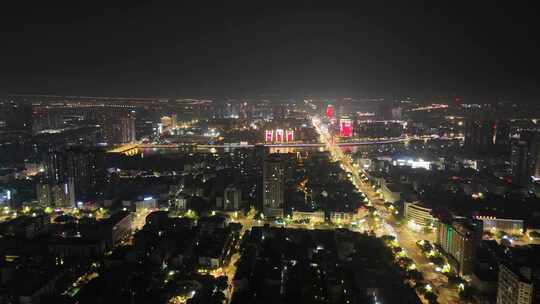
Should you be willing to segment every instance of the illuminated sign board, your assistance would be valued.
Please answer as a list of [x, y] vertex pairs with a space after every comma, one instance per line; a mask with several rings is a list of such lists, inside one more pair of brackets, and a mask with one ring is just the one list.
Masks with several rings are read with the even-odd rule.
[[294, 130], [275, 129], [277, 130], [266, 130], [265, 133], [265, 142], [269, 143], [278, 142], [294, 142]]
[[287, 130], [286, 133], [286, 141], [289, 142], [293, 142], [294, 140], [294, 131], [292, 130]]
[[266, 130], [265, 141], [268, 142], [272, 142], [273, 140], [273, 130]]
[[282, 129], [276, 129], [276, 142], [283, 142], [284, 140], [284, 130]]
[[332, 119], [334, 115], [334, 109], [332, 105], [328, 105], [326, 111], [326, 115], [328, 119]]
[[343, 137], [351, 137], [353, 132], [352, 123], [350, 119], [346, 118], [342, 118], [340, 121], [340, 136]]
[[431, 162], [429, 161], [425, 161], [422, 159], [415, 160], [411, 159], [398, 159], [394, 161], [393, 160], [393, 165], [402, 166], [409, 166], [414, 169], [422, 168], [423, 169], [430, 170], [431, 168]]

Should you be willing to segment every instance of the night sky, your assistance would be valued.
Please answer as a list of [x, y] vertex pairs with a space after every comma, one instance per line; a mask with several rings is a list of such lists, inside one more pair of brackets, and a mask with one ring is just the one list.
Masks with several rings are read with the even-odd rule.
[[66, 94], [106, 96], [236, 96], [266, 94], [281, 95], [320, 94], [338, 96], [458, 95], [480, 100], [510, 99], [518, 102], [535, 101], [540, 95], [540, 59], [538, 11], [526, 6], [496, 7], [493, 2], [480, 1], [483, 5], [442, 6], [434, 1], [413, 5], [408, 1], [353, 7], [255, 7], [249, 2], [226, 1], [221, 7], [202, 0], [208, 6], [156, 7], [156, 3], [126, 4], [110, 7], [99, 6], [92, 1], [85, 5], [59, 8], [46, 8], [47, 1], [41, 1], [42, 7], [5, 7], [0, 10], [0, 93], [35, 94]]

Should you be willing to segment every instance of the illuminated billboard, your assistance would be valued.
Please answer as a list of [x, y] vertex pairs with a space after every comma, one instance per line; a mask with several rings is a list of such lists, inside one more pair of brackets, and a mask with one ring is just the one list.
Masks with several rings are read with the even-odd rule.
[[351, 120], [347, 118], [342, 118], [340, 121], [340, 136], [343, 137], [352, 137], [353, 129]]
[[266, 130], [265, 137], [265, 141], [268, 142], [273, 142], [273, 130]]
[[328, 119], [332, 119], [334, 115], [334, 109], [332, 105], [328, 105], [326, 111], [326, 115]]
[[294, 142], [294, 130], [275, 129], [277, 130], [266, 130], [265, 133], [265, 142], [270, 143], [271, 143], [278, 142], [276, 143], [285, 142]]
[[284, 140], [284, 130], [282, 129], [276, 129], [276, 138], [276, 142], [283, 142]]
[[422, 159], [417, 159], [417, 160], [408, 158], [410, 159], [398, 159], [393, 161], [393, 165], [396, 166], [408, 166], [414, 169], [422, 168], [423, 169], [430, 170], [431, 168], [431, 163], [430, 161], [426, 161]]
[[294, 140], [294, 131], [292, 130], [287, 130], [286, 133], [286, 141], [289, 142], [293, 142]]

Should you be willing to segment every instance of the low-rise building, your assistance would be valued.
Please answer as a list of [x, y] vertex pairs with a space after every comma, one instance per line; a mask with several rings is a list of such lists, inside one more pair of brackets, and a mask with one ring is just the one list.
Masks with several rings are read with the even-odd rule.
[[46, 238], [44, 239], [50, 252], [55, 256], [62, 257], [70, 256], [81, 257], [99, 257], [123, 241], [131, 234], [133, 214], [129, 212], [119, 212], [114, 214], [110, 217], [99, 221], [94, 220], [83, 222], [79, 221], [79, 224], [75, 227], [69, 224], [56, 224], [52, 226]]
[[21, 216], [14, 219], [10, 221], [0, 224], [0, 236], [13, 236], [23, 238], [30, 239], [34, 238], [37, 234], [45, 229], [50, 223], [50, 217], [47, 215], [37, 215], [35, 216]]
[[295, 221], [309, 220], [310, 223], [321, 223], [325, 221], [325, 215], [324, 211], [315, 211], [309, 212], [297, 211], [293, 211], [292, 214], [292, 219]]
[[382, 198], [385, 202], [395, 203], [401, 199], [402, 192], [400, 188], [397, 184], [384, 182], [381, 186], [380, 191]]
[[373, 172], [371, 171], [366, 173], [366, 176], [370, 183], [371, 184], [377, 187], [381, 187], [385, 182], [385, 178], [383, 173], [379, 172]]
[[273, 217], [277, 218], [279, 217], [283, 217], [283, 209], [281, 208], [274, 208], [266, 206], [263, 207], [263, 212], [266, 217]]
[[135, 202], [136, 210], [137, 211], [145, 209], [153, 209], [158, 207], [158, 204], [156, 199], [152, 197], [145, 197], [143, 200]]
[[112, 246], [115, 246], [130, 235], [131, 235], [134, 215], [133, 213], [125, 212], [120, 212], [113, 215], [108, 219], [104, 220], [104, 223], [100, 224], [110, 225], [108, 227], [110, 234]]
[[475, 219], [481, 220], [483, 223], [483, 227], [484, 231], [488, 232], [503, 231], [509, 234], [519, 234], [523, 233], [524, 225], [524, 221], [517, 219], [507, 219], [499, 218], [492, 216], [475, 216]]
[[63, 273], [57, 269], [54, 269], [45, 265], [25, 265], [21, 263], [9, 263], [17, 265], [3, 265], [0, 262], [0, 268], [2, 274], [0, 292], [0, 303], [12, 303], [14, 302], [22, 304], [37, 304], [42, 303], [42, 297], [46, 296], [50, 296], [55, 293], [57, 285], [57, 281], [63, 277]]
[[73, 257], [96, 258], [101, 256], [108, 250], [107, 241], [103, 238], [86, 237], [75, 235], [71, 235], [63, 237], [53, 237], [47, 240], [48, 251], [54, 256], [59, 257]]
[[213, 216], [203, 217], [198, 220], [198, 226], [200, 227], [200, 231], [203, 232], [209, 232], [213, 231], [217, 229], [223, 229], [228, 225], [229, 221], [226, 217], [215, 215], [217, 216]]
[[354, 215], [353, 213], [345, 212], [334, 211], [330, 212], [330, 222], [337, 224], [349, 224], [350, 222], [354, 220]]
[[183, 211], [187, 210], [188, 202], [189, 197], [187, 195], [181, 194], [176, 197], [170, 200], [169, 207], [171, 210], [172, 211]]
[[198, 237], [196, 250], [199, 265], [204, 267], [209, 270], [211, 269], [215, 269], [222, 266], [225, 260], [229, 254], [234, 240], [234, 236], [232, 230], [229, 228], [218, 228], [211, 232], [200, 233]]
[[419, 202], [404, 202], [404, 215], [407, 222], [420, 227], [430, 227], [434, 226], [437, 220], [433, 217], [432, 213], [432, 209], [427, 207]]

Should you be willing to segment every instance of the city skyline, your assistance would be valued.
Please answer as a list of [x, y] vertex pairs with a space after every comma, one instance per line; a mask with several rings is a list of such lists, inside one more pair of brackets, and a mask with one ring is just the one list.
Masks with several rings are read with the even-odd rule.
[[404, 2], [359, 2], [352, 6], [295, 2], [287, 4], [230, 1], [218, 4], [181, 2], [170, 4], [132, 1], [128, 3], [71, 3], [64, 6], [16, 4], [0, 10], [0, 257], [0, 304], [79, 304], [114, 303], [147, 304], [540, 304], [540, 102], [540, 47], [537, 33], [538, 11], [524, 4]]

